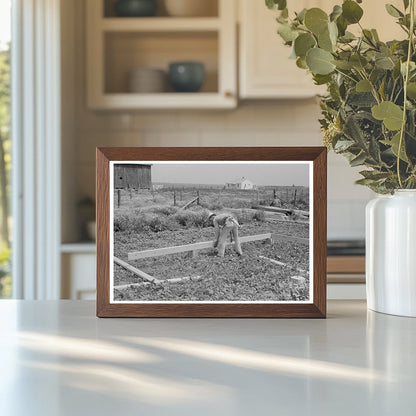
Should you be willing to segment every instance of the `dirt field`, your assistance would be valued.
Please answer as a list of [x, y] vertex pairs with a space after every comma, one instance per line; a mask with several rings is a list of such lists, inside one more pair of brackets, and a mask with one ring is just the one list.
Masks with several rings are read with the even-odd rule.
[[[133, 266], [160, 280], [187, 277], [200, 278], [200, 280], [130, 286], [121, 290], [115, 289], [114, 298], [118, 301], [138, 300], [142, 301], [300, 301], [309, 299], [309, 246], [303, 243], [276, 239], [273, 244], [266, 240], [242, 244], [243, 256], [239, 257], [232, 247], [228, 247], [224, 258], [217, 257], [214, 249], [201, 250], [194, 259], [188, 252], [128, 262]], [[278, 220], [273, 216], [251, 209], [253, 205], [272, 203], [275, 195], [279, 198], [281, 206], [293, 209], [308, 210], [308, 194], [305, 188], [297, 190], [297, 202], [283, 200], [286, 194], [291, 195], [287, 189], [254, 191], [199, 189], [200, 205], [193, 204], [187, 211], [179, 209], [198, 194], [196, 189], [185, 187], [175, 191], [177, 207], [173, 206], [174, 199], [172, 190], [121, 192], [119, 208], [117, 191], [115, 192], [114, 233], [114, 256], [126, 261], [128, 252], [173, 246], [213, 240], [214, 230], [207, 220], [209, 210], [233, 212], [241, 224], [240, 237], [266, 233], [309, 238], [309, 224]], [[142, 283], [143, 279], [115, 264], [114, 269], [114, 286]], [[260, 256], [286, 263], [287, 267], [280, 266]]]

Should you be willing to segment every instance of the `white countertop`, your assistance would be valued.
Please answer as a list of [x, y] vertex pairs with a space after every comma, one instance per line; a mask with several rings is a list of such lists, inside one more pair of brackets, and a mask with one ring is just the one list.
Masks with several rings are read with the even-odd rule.
[[95, 303], [83, 301], [32, 302], [28, 301], [0, 301], [0, 416], [27, 415], [31, 416], [134, 415], [228, 415], [378, 415], [414, 416], [416, 412], [416, 319], [395, 317], [367, 311], [362, 301], [329, 301], [328, 320], [166, 319], [95, 319]]

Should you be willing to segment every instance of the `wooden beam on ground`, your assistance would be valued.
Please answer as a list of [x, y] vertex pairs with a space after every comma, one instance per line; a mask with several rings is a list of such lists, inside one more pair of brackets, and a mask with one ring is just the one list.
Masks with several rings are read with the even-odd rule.
[[132, 266], [120, 259], [114, 256], [113, 258], [115, 263], [127, 270], [138, 276], [151, 283], [159, 283], [160, 281], [161, 280], [155, 278], [140, 270]]
[[273, 241], [283, 240], [286, 241], [291, 241], [303, 244], [305, 244], [309, 245], [309, 239], [307, 238], [297, 237], [293, 236], [289, 236], [281, 234], [272, 234], [272, 237]]
[[[260, 255], [259, 258], [269, 261], [274, 264], [284, 267], [291, 267], [291, 266], [287, 264], [270, 258], [263, 256]], [[298, 272], [303, 273], [304, 273], [308, 274], [309, 272], [305, 270], [299, 268], [295, 268]]]
[[[202, 277], [200, 276], [197, 276], [193, 277], [173, 278], [171, 279], [159, 280], [154, 284], [173, 283], [178, 283], [184, 281], [197, 281], [202, 279]], [[114, 289], [121, 290], [127, 289], [132, 287], [136, 287], [147, 286], [153, 283], [149, 282], [142, 282], [140, 283], [135, 283], [122, 285], [114, 286]]]
[[[166, 255], [199, 250], [213, 248], [213, 244], [212, 240], [207, 242], [201, 242], [192, 244], [170, 247], [128, 253], [128, 260], [135, 260], [152, 257], [164, 256]], [[239, 238], [240, 243], [244, 243], [265, 240], [272, 240], [272, 233], [268, 233], [264, 234], [249, 236], [244, 236]], [[233, 244], [232, 242], [227, 242], [227, 246]]]
[[307, 211], [292, 209], [287, 209], [276, 207], [259, 205], [254, 208], [259, 209], [265, 211], [277, 213], [283, 213], [288, 214], [292, 212], [304, 216], [309, 217], [309, 212]]
[[295, 221], [291, 220], [288, 218], [284, 219], [272, 218], [266, 218], [266, 221], [269, 222], [282, 222], [290, 224], [309, 224], [309, 222], [305, 221]]
[[186, 209], [191, 205], [196, 202], [199, 198], [199, 196], [197, 196], [197, 197], [193, 199], [184, 205], [181, 209], [181, 210], [185, 210]]

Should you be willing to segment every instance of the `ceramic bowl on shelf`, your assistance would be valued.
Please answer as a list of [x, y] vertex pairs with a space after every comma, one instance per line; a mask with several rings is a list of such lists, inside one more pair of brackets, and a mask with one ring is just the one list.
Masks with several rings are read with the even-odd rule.
[[177, 92], [198, 92], [202, 88], [205, 78], [205, 68], [203, 63], [199, 62], [184, 61], [182, 62], [174, 62], [169, 65], [169, 78], [172, 88]]
[[166, 92], [167, 88], [167, 75], [165, 71], [160, 69], [146, 68], [137, 68], [130, 71], [128, 77], [128, 91], [131, 93], [161, 93]]
[[114, 7], [115, 15], [119, 17], [146, 17], [155, 16], [157, 12], [157, 0], [119, 0], [115, 2]]
[[174, 17], [209, 17], [218, 15], [218, 4], [217, 0], [165, 0], [165, 7], [168, 15]]

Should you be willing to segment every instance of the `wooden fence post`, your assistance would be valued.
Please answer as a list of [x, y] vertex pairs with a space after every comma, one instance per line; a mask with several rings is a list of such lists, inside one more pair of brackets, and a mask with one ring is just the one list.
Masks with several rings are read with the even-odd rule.
[[293, 205], [296, 205], [297, 189], [295, 187], [294, 194]]
[[117, 191], [117, 204], [118, 208], [120, 207], [121, 199], [121, 192], [119, 188]]
[[200, 192], [201, 191], [197, 190], [197, 205], [200, 205]]
[[177, 204], [176, 199], [176, 191], [177, 190], [173, 189], [173, 194], [174, 206], [178, 205]]

